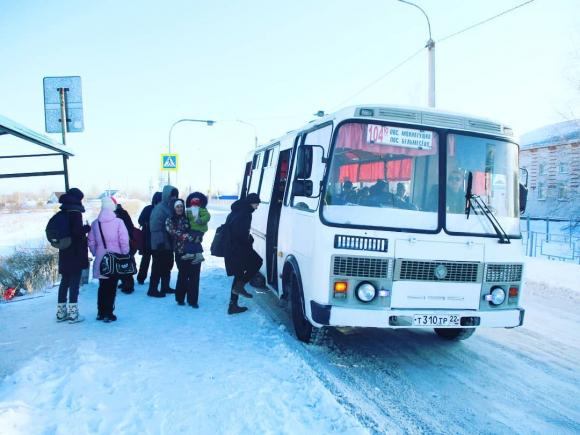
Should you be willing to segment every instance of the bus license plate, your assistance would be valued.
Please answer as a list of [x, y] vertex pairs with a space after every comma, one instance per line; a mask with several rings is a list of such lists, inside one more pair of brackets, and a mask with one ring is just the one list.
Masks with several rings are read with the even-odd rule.
[[414, 315], [413, 320], [413, 326], [460, 326], [460, 318], [458, 315], [440, 314], [427, 314], [423, 315]]

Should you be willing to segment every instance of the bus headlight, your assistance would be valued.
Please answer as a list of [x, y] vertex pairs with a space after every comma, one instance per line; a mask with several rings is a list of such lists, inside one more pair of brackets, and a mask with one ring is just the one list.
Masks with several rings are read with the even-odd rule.
[[494, 305], [500, 305], [504, 302], [506, 297], [506, 293], [504, 289], [500, 287], [493, 287], [490, 293], [491, 294], [486, 295], [485, 299]]
[[356, 289], [356, 295], [359, 300], [366, 303], [370, 302], [376, 297], [377, 291], [374, 285], [369, 282], [364, 281], [359, 284]]

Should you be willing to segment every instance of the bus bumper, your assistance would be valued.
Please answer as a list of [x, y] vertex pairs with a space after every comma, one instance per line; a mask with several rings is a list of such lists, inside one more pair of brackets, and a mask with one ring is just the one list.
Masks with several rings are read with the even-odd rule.
[[447, 327], [442, 325], [424, 326], [413, 326], [413, 319], [415, 315], [435, 315], [450, 314], [461, 317], [461, 327], [502, 327], [509, 328], [522, 326], [524, 318], [525, 310], [521, 308], [490, 311], [448, 310], [423, 310], [419, 309], [413, 310], [377, 310], [361, 309], [324, 305], [311, 301], [311, 308], [312, 320], [319, 325], [358, 327], [397, 328], [417, 328], [421, 329], [437, 327]]

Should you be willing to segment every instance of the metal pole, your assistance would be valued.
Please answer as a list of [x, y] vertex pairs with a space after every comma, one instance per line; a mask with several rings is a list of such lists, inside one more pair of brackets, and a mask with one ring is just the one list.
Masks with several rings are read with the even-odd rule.
[[65, 192], [69, 190], [69, 185], [68, 168], [67, 164], [68, 156], [64, 155], [63, 156], [63, 164], [64, 170], [65, 188]]
[[428, 103], [429, 107], [435, 107], [435, 42], [430, 38], [426, 46], [428, 49], [428, 69], [429, 73], [428, 82]]
[[65, 92], [65, 88], [58, 88], [60, 98], [61, 118], [62, 137], [62, 141], [63, 145], [66, 145], [66, 134], [67, 126], [66, 109]]
[[[174, 122], [170, 128], [168, 138], [168, 154], [171, 154], [171, 137], [173, 128], [178, 124], [184, 122], [198, 122], [205, 123], [209, 126], [212, 126], [217, 121], [211, 120], [189, 119], [181, 119], [175, 122]], [[168, 171], [168, 184], [170, 184], [170, 171]]]
[[425, 17], [427, 21], [429, 34], [429, 40], [427, 41], [426, 48], [428, 48], [428, 83], [428, 103], [429, 107], [435, 107], [435, 43], [432, 38], [431, 32], [431, 28], [429, 19], [425, 11], [419, 6], [409, 1], [405, 0], [398, 0], [401, 2], [415, 7], [421, 11]]

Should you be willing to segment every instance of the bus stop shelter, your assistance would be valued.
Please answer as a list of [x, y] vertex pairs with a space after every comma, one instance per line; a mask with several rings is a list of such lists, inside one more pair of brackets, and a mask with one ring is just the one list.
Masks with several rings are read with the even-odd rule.
[[74, 156], [71, 152], [65, 150], [63, 145], [42, 134], [36, 132], [12, 120], [0, 115], [0, 150], [2, 149], [1, 144], [1, 137], [4, 135], [10, 135], [37, 145], [50, 152], [31, 154], [7, 155], [0, 154], [0, 159], [19, 159], [32, 158], [62, 156], [62, 170], [56, 171], [24, 172], [8, 173], [0, 173], [0, 179], [11, 178], [64, 175], [64, 180], [65, 190], [69, 190], [69, 181], [67, 161], [69, 157]]

